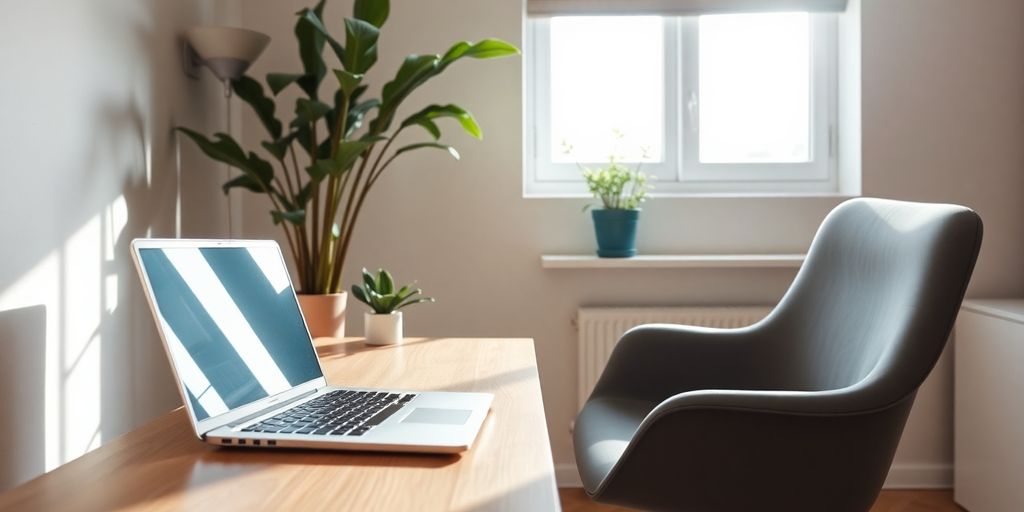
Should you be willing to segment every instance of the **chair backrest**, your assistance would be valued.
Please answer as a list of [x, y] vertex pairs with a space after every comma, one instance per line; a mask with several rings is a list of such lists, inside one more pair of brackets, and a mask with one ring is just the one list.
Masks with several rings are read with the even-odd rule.
[[880, 407], [913, 393], [934, 366], [950, 334], [981, 245], [982, 223], [976, 212], [957, 205], [915, 203], [877, 199], [853, 199], [842, 204], [826, 217], [813, 241], [806, 260], [791, 287], [773, 313], [765, 321], [764, 328], [771, 330], [781, 345], [773, 348], [782, 373], [776, 375], [788, 389], [817, 391], [863, 385]]

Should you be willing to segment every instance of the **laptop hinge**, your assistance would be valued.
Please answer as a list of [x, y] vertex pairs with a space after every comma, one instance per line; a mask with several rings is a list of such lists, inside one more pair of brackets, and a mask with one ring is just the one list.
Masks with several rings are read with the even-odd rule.
[[267, 407], [247, 416], [225, 425], [229, 427], [234, 427], [251, 421], [256, 418], [267, 414], [272, 411], [284, 408], [291, 404], [306, 398], [320, 390], [318, 389], [314, 389], [287, 400], [273, 403]]

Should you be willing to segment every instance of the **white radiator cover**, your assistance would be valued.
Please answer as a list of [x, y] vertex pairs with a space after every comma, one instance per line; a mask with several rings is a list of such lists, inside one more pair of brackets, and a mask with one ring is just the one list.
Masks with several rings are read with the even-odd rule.
[[604, 368], [616, 343], [625, 332], [635, 326], [652, 323], [666, 323], [718, 328], [735, 328], [748, 326], [764, 318], [773, 309], [768, 306], [733, 306], [727, 307], [617, 307], [579, 308], [577, 314], [578, 344], [578, 406], [580, 410], [588, 398]]

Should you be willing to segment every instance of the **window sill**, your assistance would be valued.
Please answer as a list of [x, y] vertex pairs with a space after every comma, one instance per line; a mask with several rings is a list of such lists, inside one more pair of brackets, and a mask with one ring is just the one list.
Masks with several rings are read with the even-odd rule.
[[640, 255], [629, 258], [602, 258], [592, 255], [541, 255], [541, 268], [550, 269], [660, 269], [689, 268], [800, 268], [806, 255], [800, 254], [717, 254], [693, 255], [671, 254], [669, 255]]

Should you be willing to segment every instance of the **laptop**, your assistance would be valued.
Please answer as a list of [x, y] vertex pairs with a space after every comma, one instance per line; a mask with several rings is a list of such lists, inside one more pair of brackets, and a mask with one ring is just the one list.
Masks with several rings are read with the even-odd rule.
[[132, 254], [195, 434], [202, 440], [215, 445], [269, 448], [305, 448], [440, 453], [456, 453], [470, 448], [491, 406], [492, 394], [328, 386], [301, 311], [278, 244], [274, 241], [137, 239], [132, 242]]

